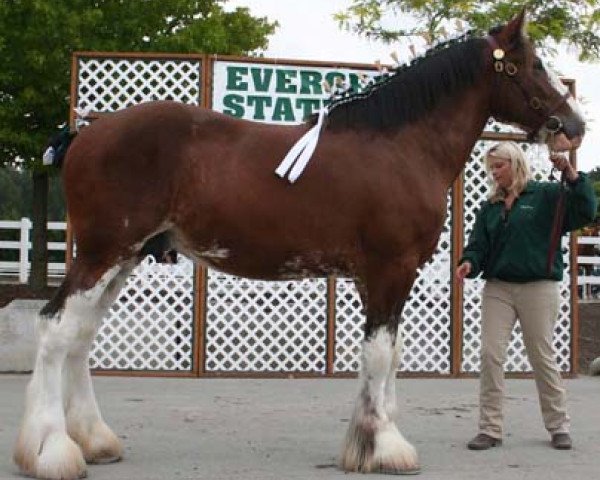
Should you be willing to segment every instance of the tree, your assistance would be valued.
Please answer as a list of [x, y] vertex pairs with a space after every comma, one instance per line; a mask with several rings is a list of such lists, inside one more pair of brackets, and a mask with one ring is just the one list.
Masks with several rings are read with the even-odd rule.
[[[565, 42], [578, 48], [581, 61], [600, 58], [600, 37], [598, 33], [600, 18], [599, 0], [532, 0], [528, 1], [516, 0], [495, 1], [486, 0], [355, 0], [347, 10], [338, 13], [334, 16], [342, 27], [368, 37], [391, 42], [403, 37], [421, 36], [428, 42], [442, 38], [460, 22], [466, 22], [471, 28], [484, 31], [495, 25], [503, 23], [513, 16], [525, 6], [528, 13], [528, 33], [534, 42], [552, 52], [552, 46], [561, 42]], [[388, 14], [408, 14], [418, 21], [415, 26], [395, 28], [386, 28], [385, 23]]]
[[226, 0], [19, 0], [0, 1], [0, 56], [2, 63], [0, 70], [0, 166], [18, 166], [31, 172], [33, 179], [33, 249], [31, 283], [32, 288], [40, 288], [46, 285], [47, 236], [46, 231], [48, 184], [49, 168], [41, 166], [41, 153], [50, 135], [68, 118], [71, 56], [74, 51], [119, 51], [198, 52], [239, 55], [266, 48], [268, 36], [274, 32], [277, 24], [268, 22], [266, 18], [253, 18], [247, 8], [238, 8], [232, 12], [227, 12], [222, 8]]
[[596, 167], [592, 169], [588, 174], [590, 178], [593, 182], [600, 182], [600, 167]]
[[598, 222], [600, 218], [600, 181], [595, 181], [593, 184], [594, 189], [596, 197], [599, 200], [598, 203], [596, 214], [596, 222]]
[[[0, 168], [0, 220], [18, 220], [24, 217], [32, 218], [32, 184], [29, 172], [20, 170], [10, 167]], [[48, 221], [64, 221], [66, 214], [61, 181], [61, 177], [57, 175], [51, 175], [49, 179], [48, 212]]]

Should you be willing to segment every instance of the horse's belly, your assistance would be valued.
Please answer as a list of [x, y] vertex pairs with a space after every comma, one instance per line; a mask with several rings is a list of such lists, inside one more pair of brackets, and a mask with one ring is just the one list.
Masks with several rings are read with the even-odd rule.
[[326, 277], [330, 275], [349, 276], [354, 275], [348, 261], [339, 258], [333, 259], [320, 252], [313, 252], [309, 254], [282, 256], [267, 252], [250, 254], [243, 254], [235, 250], [222, 247], [194, 252], [191, 256], [195, 262], [206, 267], [215, 269], [233, 275], [249, 278], [265, 280], [297, 280], [305, 278]]

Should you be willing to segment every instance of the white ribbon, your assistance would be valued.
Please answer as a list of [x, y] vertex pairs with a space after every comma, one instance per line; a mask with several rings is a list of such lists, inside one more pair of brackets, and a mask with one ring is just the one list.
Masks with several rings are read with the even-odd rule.
[[75, 114], [76, 112], [75, 127], [78, 133], [82, 127], [88, 126], [90, 122], [86, 119], [91, 112], [93, 110], [89, 107], [84, 108], [80, 108], [76, 107], [74, 110]]
[[293, 184], [303, 172], [311, 157], [315, 149], [318, 142], [320, 132], [324, 119], [328, 112], [327, 108], [322, 108], [319, 112], [317, 123], [299, 139], [296, 143], [290, 150], [275, 171], [278, 176], [282, 178], [288, 175], [288, 181]]
[[53, 164], [55, 155], [55, 151], [54, 147], [50, 146], [49, 146], [44, 153], [42, 159], [42, 163], [44, 166], [48, 166]]

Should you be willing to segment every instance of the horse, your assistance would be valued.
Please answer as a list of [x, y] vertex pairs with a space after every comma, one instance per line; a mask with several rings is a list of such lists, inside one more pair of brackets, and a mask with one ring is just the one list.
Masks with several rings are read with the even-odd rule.
[[200, 263], [237, 276], [270, 280], [337, 274], [354, 278], [366, 313], [359, 392], [340, 456], [340, 468], [349, 472], [404, 474], [419, 472], [418, 454], [396, 426], [395, 380], [402, 341], [397, 327], [418, 268], [432, 255], [443, 227], [448, 189], [461, 172], [490, 116], [519, 127], [557, 151], [578, 148], [586, 127], [574, 98], [539, 58], [525, 32], [525, 11], [481, 36], [474, 33], [457, 42], [446, 42], [361, 93], [350, 94], [329, 105], [312, 158], [295, 184], [273, 174], [278, 164], [299, 138], [315, 126], [315, 118], [291, 127], [245, 121], [198, 107], [163, 101], [144, 103], [96, 120], [72, 141], [61, 169], [69, 215], [78, 253], [57, 293], [38, 314], [38, 353], [26, 394], [25, 411], [13, 457], [23, 473], [44, 479], [75, 479], [86, 474], [86, 463], [120, 460], [124, 451], [121, 443], [103, 419], [94, 396], [87, 356], [102, 318], [113, 302], [134, 266], [139, 263], [158, 235], [163, 249], [173, 248]]

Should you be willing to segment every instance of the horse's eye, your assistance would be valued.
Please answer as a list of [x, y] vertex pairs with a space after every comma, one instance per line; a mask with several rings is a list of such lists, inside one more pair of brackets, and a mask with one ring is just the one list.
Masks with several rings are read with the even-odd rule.
[[544, 66], [542, 60], [536, 57], [533, 63], [533, 67], [534, 69], [543, 71], [544, 70]]

